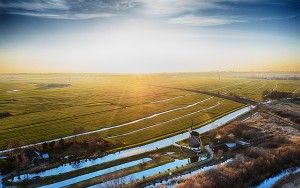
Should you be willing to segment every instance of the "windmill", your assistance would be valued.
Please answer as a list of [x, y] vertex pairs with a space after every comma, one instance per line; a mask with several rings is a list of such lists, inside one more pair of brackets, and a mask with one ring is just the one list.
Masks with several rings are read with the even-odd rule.
[[197, 131], [194, 131], [192, 127], [193, 127], [194, 123], [193, 125], [193, 121], [192, 120], [192, 125], [189, 132], [190, 132], [190, 136], [189, 143], [190, 148], [194, 148], [197, 149], [201, 148], [201, 150], [203, 150], [203, 146], [202, 141], [200, 135]]

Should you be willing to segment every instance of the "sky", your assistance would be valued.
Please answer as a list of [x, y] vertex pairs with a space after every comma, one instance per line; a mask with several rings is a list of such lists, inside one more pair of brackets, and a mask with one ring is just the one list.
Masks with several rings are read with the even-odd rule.
[[296, 0], [166, 0], [47, 0], [0, 0], [0, 73], [20, 73], [69, 72], [127, 73], [186, 72], [229, 71], [300, 71], [300, 1]]

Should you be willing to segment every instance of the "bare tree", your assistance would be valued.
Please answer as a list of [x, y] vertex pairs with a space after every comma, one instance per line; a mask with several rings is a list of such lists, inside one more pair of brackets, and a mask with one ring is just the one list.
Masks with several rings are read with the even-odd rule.
[[[124, 186], [126, 183], [126, 187], [137, 187], [134, 184], [134, 179], [131, 177], [124, 178], [126, 177], [113, 178], [116, 176], [112, 175], [111, 176], [111, 177], [107, 179], [112, 179], [104, 183], [97, 185], [98, 188], [104, 188], [102, 187], [109, 188], [120, 188]], [[129, 185], [130, 183], [131, 185], [131, 186]]]
[[[104, 183], [104, 187], [109, 188], [119, 188], [121, 187], [125, 184], [125, 180], [122, 176], [121, 178], [113, 179]], [[101, 186], [102, 185], [98, 185], [96, 186], [100, 188]]]
[[21, 150], [21, 148], [20, 148], [22, 144], [17, 140], [13, 139], [11, 140], [9, 140], [6, 145], [7, 145], [7, 148], [10, 149], [14, 149], [11, 153], [11, 155], [16, 156], [20, 154]]
[[87, 139], [88, 149], [90, 151], [95, 151], [97, 149], [98, 139], [96, 136], [92, 136]]
[[[85, 130], [83, 127], [79, 126], [80, 127], [75, 127], [73, 131], [74, 135], [77, 135], [82, 133], [86, 131]], [[77, 137], [74, 137], [74, 140], [77, 141]]]
[[62, 137], [59, 141], [60, 148], [63, 149], [65, 145], [65, 142], [63, 138]]
[[74, 129], [73, 133], [76, 134], [80, 134], [86, 131], [85, 130], [83, 127], [80, 126], [75, 128]]

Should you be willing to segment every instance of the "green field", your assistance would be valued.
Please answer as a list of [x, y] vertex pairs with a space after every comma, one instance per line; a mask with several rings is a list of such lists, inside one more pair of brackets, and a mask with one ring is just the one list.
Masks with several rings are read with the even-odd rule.
[[[274, 90], [300, 93], [300, 81], [282, 80], [252, 79], [229, 74], [225, 74], [220, 77], [212, 73], [166, 74], [144, 75], [118, 75], [96, 74], [5, 74], [0, 75], [0, 112], [9, 111], [13, 116], [0, 119], [0, 148], [4, 149], [10, 140], [18, 140], [23, 144], [29, 144], [74, 134], [76, 128], [81, 127], [84, 131], [88, 131], [111, 127], [126, 123], [128, 124], [99, 132], [102, 137], [111, 139], [126, 145], [136, 144], [177, 132], [189, 129], [192, 123], [198, 126], [232, 110], [239, 108], [244, 105], [235, 102], [223, 99], [176, 89], [163, 88], [158, 86], [205, 90], [227, 94], [234, 94], [260, 101], [264, 90]], [[127, 123], [142, 118], [146, 118], [135, 122]], [[158, 113], [162, 113], [155, 116], [150, 116]]]

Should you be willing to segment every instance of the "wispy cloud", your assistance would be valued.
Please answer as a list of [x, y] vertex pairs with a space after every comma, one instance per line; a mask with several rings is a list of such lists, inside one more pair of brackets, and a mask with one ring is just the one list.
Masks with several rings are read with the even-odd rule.
[[[219, 9], [225, 6], [218, 4], [218, 2], [222, 0], [151, 0], [96, 0], [92, 1], [72, 0], [73, 1], [65, 0], [28, 0], [24, 1], [20, 0], [8, 0], [0, 3], [0, 8], [5, 12], [11, 14], [15, 14], [29, 16], [38, 16], [50, 18], [59, 18], [60, 14], [62, 19], [66, 18], [66, 17], [70, 18], [74, 15], [73, 19], [82, 18], [74, 16], [77, 14], [85, 14], [83, 15], [92, 14], [90, 15], [101, 13], [126, 14], [126, 11], [133, 9], [140, 14], [146, 16], [166, 17], [170, 17], [185, 13], [191, 13], [197, 10], [212, 9]], [[91, 16], [92, 19], [95, 16]]]
[[236, 18], [226, 18], [211, 16], [201, 16], [189, 15], [185, 15], [183, 16], [169, 19], [168, 22], [168, 23], [175, 24], [179, 24], [191, 26], [213, 26], [229, 24], [241, 22], [245, 22], [245, 20], [243, 20]]
[[128, 0], [100, 0], [90, 1], [74, 0], [70, 1], [66, 0], [48, 0], [50, 1], [42, 0], [34, 0], [22, 1], [18, 0], [16, 1], [12, 1], [0, 2], [0, 7], [2, 12], [9, 14], [21, 15], [26, 16], [41, 17], [55, 19], [82, 19], [105, 18], [119, 16], [125, 11], [132, 8], [132, 7], [136, 6], [136, 2]]
[[4, 9], [6, 11], [14, 10], [27, 11], [36, 11], [55, 10], [68, 10], [69, 8], [69, 6], [62, 0], [58, 0], [40, 1], [32, 1], [28, 0], [30, 1], [14, 1], [0, 2], [0, 8]]
[[[272, 10], [268, 12], [257, 12], [253, 11], [253, 6], [263, 6], [264, 10], [268, 10], [269, 5], [276, 5], [277, 9], [284, 7], [289, 9], [285, 12], [288, 14], [291, 8], [286, 1], [282, 1], [279, 3], [276, 1], [255, 0], [251, 1], [241, 0], [92, 0], [90, 1], [80, 0], [11, 0], [2, 0], [0, 3], [0, 8], [2, 13], [19, 15], [55, 19], [81, 19], [108, 18], [118, 16], [138, 16], [148, 18], [156, 18], [164, 23], [177, 24], [192, 26], [209, 26], [222, 25], [245, 22], [249, 22], [254, 20], [259, 21], [277, 20], [284, 19], [291, 15], [277, 15], [275, 18], [276, 11], [272, 13]], [[263, 9], [258, 9], [259, 11]]]
[[167, 23], [173, 24], [177, 24], [191, 26], [214, 26], [231, 24], [238, 23], [246, 23], [255, 22], [280, 20], [291, 19], [296, 17], [295, 15], [289, 16], [278, 17], [278, 16], [258, 17], [250, 18], [252, 17], [232, 16], [225, 15], [223, 16], [206, 16], [187, 14], [189, 15], [184, 15], [177, 17], [171, 18], [167, 20]]
[[101, 18], [108, 18], [118, 16], [117, 14], [106, 13], [90, 14], [59, 14], [43, 13], [25, 12], [12, 12], [11, 14], [21, 15], [28, 16], [37, 17], [41, 17], [55, 19], [82, 19], [82, 20], [86, 19]]
[[139, 1], [143, 4], [144, 10], [143, 8], [143, 13], [146, 14], [165, 17], [166, 16], [172, 16], [188, 12], [193, 12], [196, 10], [206, 9], [210, 9], [221, 8], [221, 6], [216, 3], [212, 0], [183, 0], [185, 1], [179, 0], [141, 0]]

